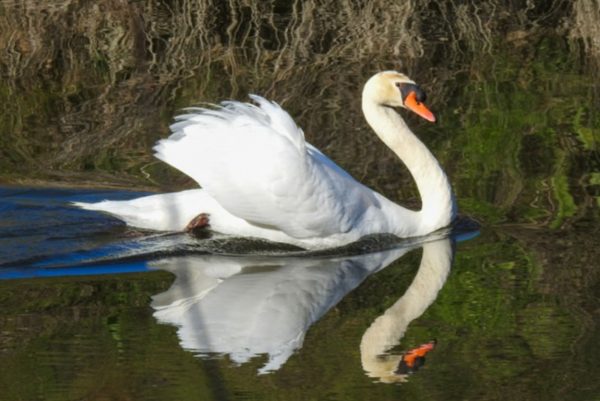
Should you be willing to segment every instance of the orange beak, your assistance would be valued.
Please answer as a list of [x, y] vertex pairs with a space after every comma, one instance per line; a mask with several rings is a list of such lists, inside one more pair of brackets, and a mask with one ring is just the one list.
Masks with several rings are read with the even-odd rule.
[[421, 102], [417, 101], [416, 97], [416, 93], [414, 91], [409, 93], [404, 102], [405, 107], [412, 111], [423, 118], [431, 122], [435, 122], [436, 119], [432, 112]]

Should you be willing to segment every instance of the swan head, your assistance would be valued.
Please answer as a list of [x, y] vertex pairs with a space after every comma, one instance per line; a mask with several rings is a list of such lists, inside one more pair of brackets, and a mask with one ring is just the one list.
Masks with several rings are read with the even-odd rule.
[[435, 122], [435, 117], [431, 111], [425, 106], [426, 94], [415, 82], [402, 73], [395, 71], [384, 71], [376, 74], [369, 79], [365, 85], [363, 92], [363, 101], [370, 101], [383, 106], [405, 108], [415, 113], [428, 121]]

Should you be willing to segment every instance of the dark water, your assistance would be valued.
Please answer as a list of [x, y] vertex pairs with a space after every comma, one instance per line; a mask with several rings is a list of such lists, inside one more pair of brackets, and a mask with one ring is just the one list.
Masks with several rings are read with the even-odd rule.
[[[256, 3], [237, 1], [80, 2], [67, 1], [44, 4], [0, 0], [0, 317], [0, 400], [225, 400], [229, 399], [340, 400], [600, 400], [600, 241], [600, 106], [597, 73], [600, 62], [600, 5], [597, 0], [518, 2], [322, 1]], [[196, 184], [152, 158], [151, 144], [168, 134], [168, 125], [180, 107], [259, 93], [281, 103], [304, 129], [306, 138], [364, 183], [402, 204], [418, 207], [418, 192], [402, 165], [370, 132], [360, 113], [360, 87], [375, 71], [391, 68], [404, 70], [424, 88], [439, 124], [406, 119], [448, 171], [464, 219], [454, 228], [426, 238], [401, 241], [384, 236], [325, 253], [294, 252], [263, 243], [217, 236], [200, 240], [184, 234], [143, 232], [126, 226], [111, 217], [70, 207], [70, 202], [128, 198], [151, 192], [190, 188]], [[425, 353], [425, 362], [412, 358], [419, 349]]]

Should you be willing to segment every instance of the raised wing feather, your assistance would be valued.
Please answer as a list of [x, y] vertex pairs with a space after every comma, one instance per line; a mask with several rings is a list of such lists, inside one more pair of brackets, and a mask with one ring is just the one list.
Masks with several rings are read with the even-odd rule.
[[195, 108], [188, 114], [179, 116], [171, 127], [173, 134], [167, 139], [160, 141], [155, 148], [157, 157], [193, 178], [230, 213], [260, 227], [274, 228], [297, 238], [306, 238], [348, 232], [369, 206], [378, 206], [378, 201], [373, 192], [359, 183], [314, 147], [305, 142], [303, 132], [296, 125], [289, 115], [276, 104], [257, 96], [252, 96], [259, 106], [237, 102], [225, 102], [215, 109]]

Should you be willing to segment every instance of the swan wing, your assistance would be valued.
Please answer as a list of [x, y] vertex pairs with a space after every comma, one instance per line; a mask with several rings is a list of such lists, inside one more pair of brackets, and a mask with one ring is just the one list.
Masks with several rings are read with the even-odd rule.
[[228, 212], [258, 227], [275, 229], [297, 238], [306, 238], [348, 232], [369, 206], [378, 206], [378, 198], [375, 193], [361, 184], [314, 147], [305, 141], [303, 132], [280, 106], [259, 96], [251, 96], [257, 105], [232, 101], [223, 103], [214, 109], [194, 108], [187, 114], [179, 116], [171, 127], [172, 135], [168, 138], [160, 141], [155, 148], [156, 157], [178, 169], [198, 182]]

